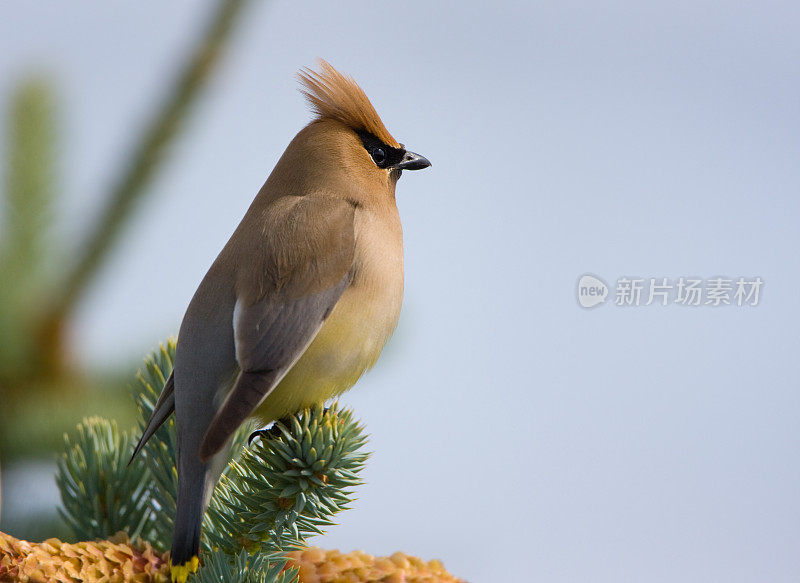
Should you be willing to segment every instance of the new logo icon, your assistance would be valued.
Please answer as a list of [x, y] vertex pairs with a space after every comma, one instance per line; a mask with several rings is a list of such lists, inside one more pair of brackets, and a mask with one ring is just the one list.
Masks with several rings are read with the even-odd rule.
[[578, 301], [583, 308], [591, 308], [605, 302], [609, 290], [607, 285], [601, 279], [589, 274], [585, 274], [579, 278], [577, 289]]

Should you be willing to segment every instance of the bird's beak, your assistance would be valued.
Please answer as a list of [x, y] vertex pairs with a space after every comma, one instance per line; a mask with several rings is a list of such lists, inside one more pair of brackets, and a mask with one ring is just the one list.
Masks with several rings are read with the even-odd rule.
[[397, 169], [414, 170], [419, 170], [431, 166], [430, 161], [421, 155], [408, 151], [407, 151], [400, 162], [393, 166]]

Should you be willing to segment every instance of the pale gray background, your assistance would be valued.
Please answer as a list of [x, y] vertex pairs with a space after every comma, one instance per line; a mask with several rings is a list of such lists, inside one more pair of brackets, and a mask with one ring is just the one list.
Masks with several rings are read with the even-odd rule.
[[[407, 278], [404, 309], [397, 335], [379, 365], [346, 398], [369, 428], [374, 454], [353, 510], [318, 545], [388, 554], [398, 549], [443, 561], [450, 570], [472, 581], [571, 581], [797, 581], [800, 577], [800, 501], [798, 353], [798, 262], [800, 87], [800, 6], [795, 2], [535, 3], [339, 2], [279, 2], [252, 5], [238, 38], [168, 167], [82, 310], [77, 338], [81, 358], [94, 365], [124, 364], [176, 330], [191, 294], [292, 136], [310, 118], [292, 75], [320, 55], [360, 81], [395, 137], [434, 161], [431, 170], [404, 175], [397, 190], [405, 230]], [[68, 233], [77, 231], [98, 209], [99, 196], [125, 152], [133, 120], [143, 120], [208, 14], [208, 2], [20, 2], [4, 3], [0, 17], [0, 101], [32, 65], [54, 73], [64, 103]], [[605, 277], [761, 276], [766, 283], [757, 308], [578, 308], [573, 286], [585, 271]]]

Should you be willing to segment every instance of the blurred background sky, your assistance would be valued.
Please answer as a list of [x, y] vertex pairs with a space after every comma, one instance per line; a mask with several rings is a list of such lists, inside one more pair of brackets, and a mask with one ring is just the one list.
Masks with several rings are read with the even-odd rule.
[[[800, 389], [798, 382], [800, 163], [800, 6], [795, 2], [501, 2], [311, 3], [253, 2], [207, 91], [97, 282], [81, 305], [72, 338], [77, 359], [89, 369], [133, 368], [162, 339], [176, 332], [189, 299], [291, 138], [311, 118], [293, 76], [321, 56], [360, 82], [395, 138], [433, 161], [432, 169], [404, 175], [397, 188], [406, 246], [406, 293], [399, 330], [376, 367], [344, 399], [368, 425], [373, 453], [357, 503], [317, 545], [386, 555], [398, 550], [443, 561], [454, 574], [475, 581], [798, 581], [800, 577]], [[5, 2], [0, 19], [0, 106], [23, 77], [38, 71], [50, 77], [59, 98], [62, 195], [58, 228], [71, 243], [96, 216], [137, 125], [145, 122], [210, 14], [211, 2], [73, 3]], [[603, 306], [583, 311], [576, 302], [576, 279], [590, 271], [613, 285], [618, 277], [759, 276], [765, 281], [758, 307]]]

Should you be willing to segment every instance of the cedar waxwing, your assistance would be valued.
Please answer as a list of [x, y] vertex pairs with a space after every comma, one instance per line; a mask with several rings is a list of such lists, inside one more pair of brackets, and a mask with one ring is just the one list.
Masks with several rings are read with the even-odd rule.
[[232, 434], [252, 414], [266, 424], [346, 391], [373, 365], [398, 322], [403, 292], [403, 249], [401, 225], [395, 199], [395, 185], [403, 170], [428, 168], [429, 160], [404, 148], [389, 133], [360, 86], [322, 60], [319, 73], [307, 69], [300, 73], [303, 91], [317, 117], [294, 137], [231, 237], [203, 279], [184, 316], [178, 338], [173, 373], [167, 381], [134, 455], [173, 411], [176, 415], [178, 494], [171, 556], [172, 580], [182, 582], [197, 569], [202, 519], [215, 485], [227, 461]]

